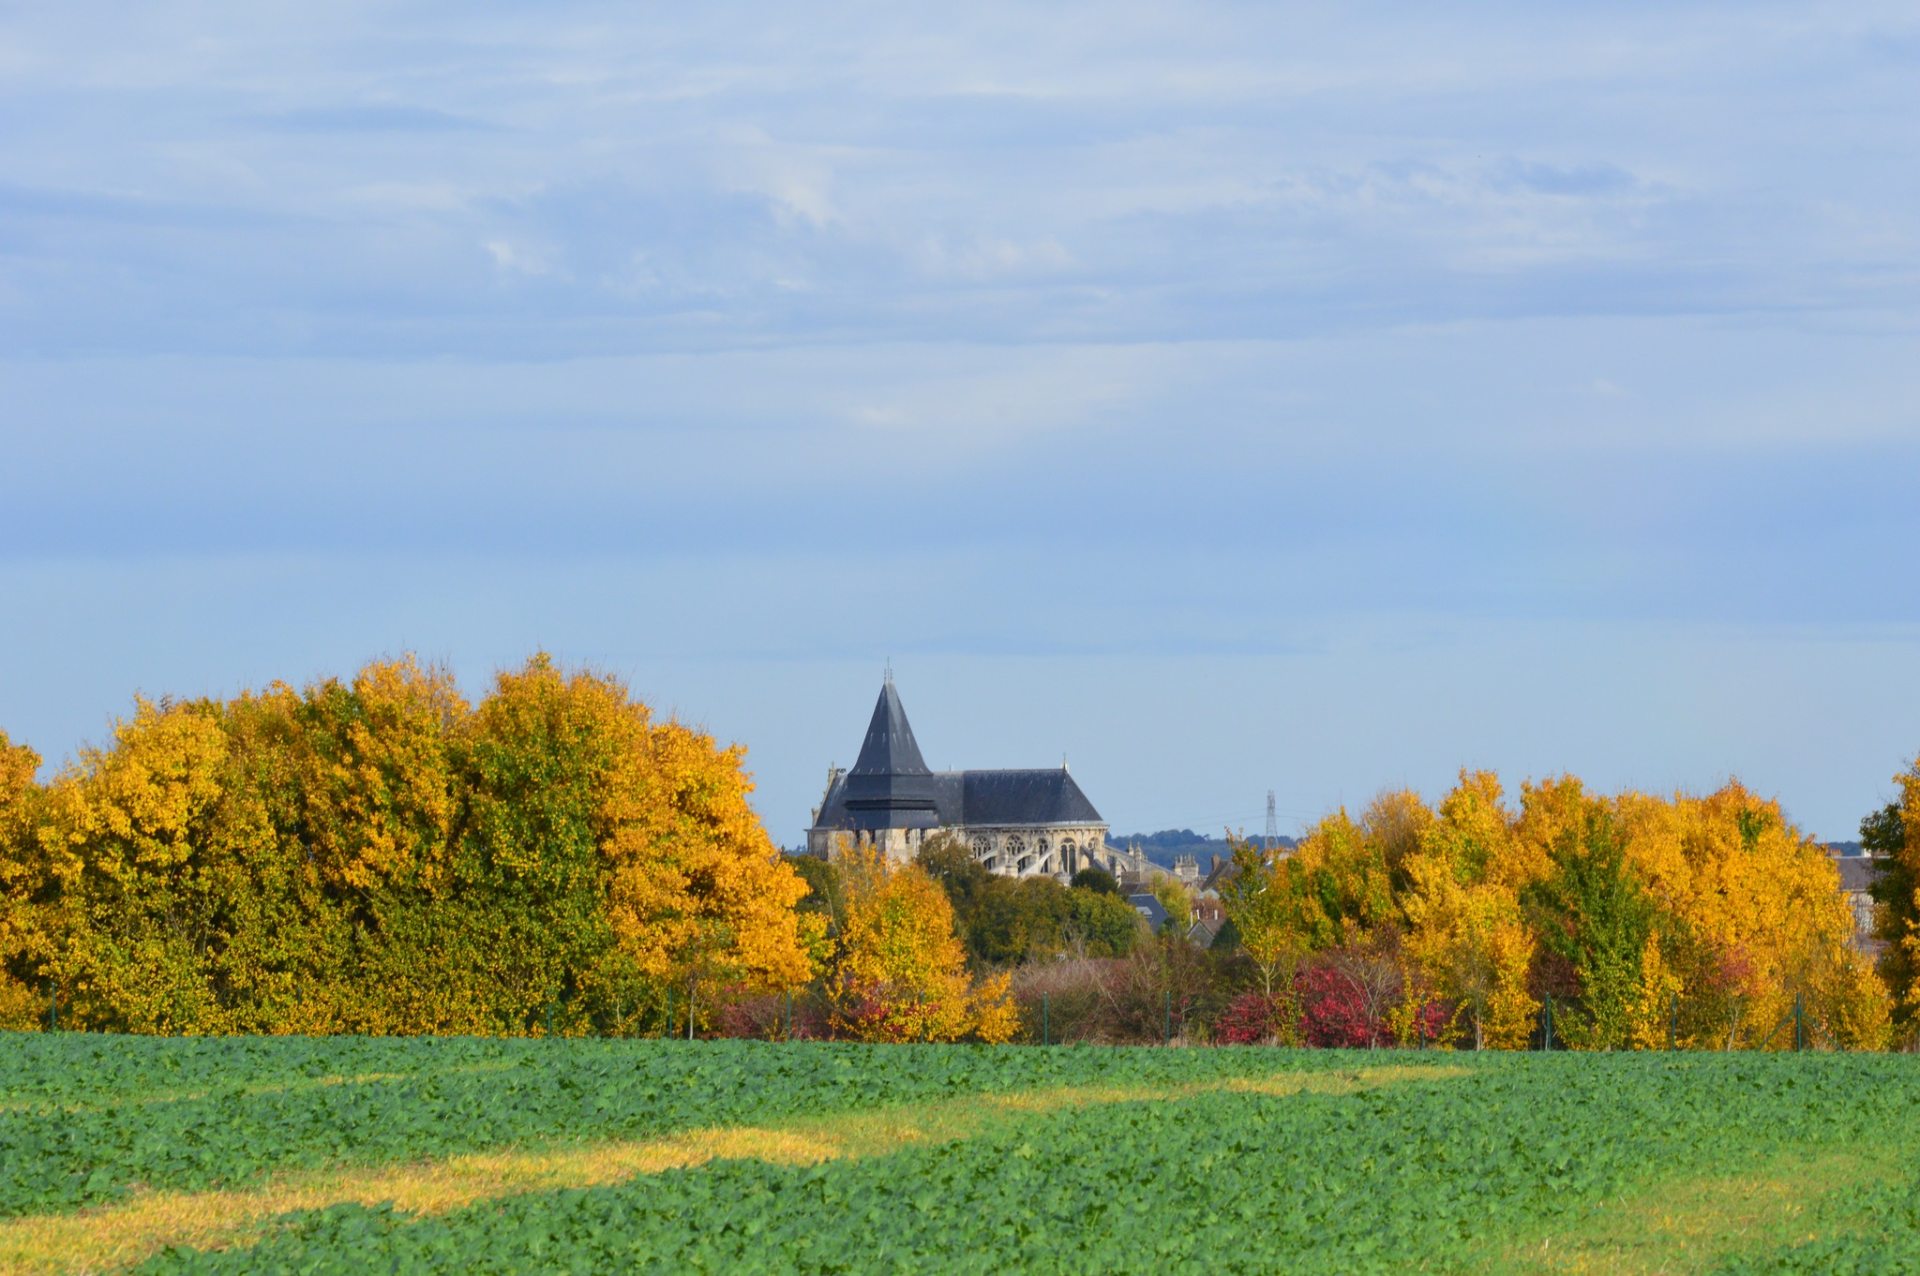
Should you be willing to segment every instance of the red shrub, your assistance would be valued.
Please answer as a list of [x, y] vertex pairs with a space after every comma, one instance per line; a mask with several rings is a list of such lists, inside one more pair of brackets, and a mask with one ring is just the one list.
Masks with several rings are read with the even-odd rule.
[[1259, 1044], [1267, 1041], [1273, 1036], [1275, 1012], [1273, 1001], [1260, 992], [1255, 990], [1242, 993], [1233, 999], [1217, 1018], [1214, 1027], [1215, 1038], [1222, 1044], [1237, 1045]]
[[1384, 1026], [1371, 1017], [1364, 991], [1353, 981], [1331, 966], [1315, 965], [1302, 970], [1295, 981], [1302, 1009], [1302, 1030], [1307, 1044], [1317, 1047], [1366, 1047], [1378, 1044], [1388, 1036]]
[[1427, 1002], [1421, 1008], [1414, 1020], [1416, 1039], [1420, 1044], [1431, 1044], [1439, 1041], [1446, 1027], [1452, 1012], [1450, 1005], [1437, 1002]]

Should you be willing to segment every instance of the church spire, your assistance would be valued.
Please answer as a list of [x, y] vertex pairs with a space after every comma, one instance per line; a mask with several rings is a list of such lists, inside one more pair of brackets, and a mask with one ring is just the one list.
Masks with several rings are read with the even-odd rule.
[[850, 775], [930, 775], [919, 749], [893, 681], [889, 666], [858, 758]]

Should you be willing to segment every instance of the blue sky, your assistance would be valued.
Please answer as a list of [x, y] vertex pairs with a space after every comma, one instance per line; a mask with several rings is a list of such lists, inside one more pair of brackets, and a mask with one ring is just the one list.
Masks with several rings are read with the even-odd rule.
[[1667, 790], [1744, 777], [1820, 836], [1847, 837], [1920, 742], [1920, 17], [1910, 4], [1541, 6], [977, 5], [935, 17], [891, 7], [161, 3], [0, 6], [0, 726], [58, 762], [146, 694], [226, 693], [279, 676], [298, 682], [407, 649], [451, 664], [471, 692], [537, 647], [623, 674], [650, 702], [747, 744], [772, 832], [795, 843], [830, 763], [851, 761], [887, 656], [935, 766], [1053, 765], [1063, 755], [1116, 829], [1259, 827], [1270, 787], [1289, 827], [1393, 784], [1439, 793], [1462, 764]]

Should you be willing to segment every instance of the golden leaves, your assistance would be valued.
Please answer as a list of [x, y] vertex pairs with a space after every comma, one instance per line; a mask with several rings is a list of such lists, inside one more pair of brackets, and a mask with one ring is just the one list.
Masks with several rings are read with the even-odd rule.
[[[807, 888], [777, 853], [750, 807], [742, 752], [677, 723], [657, 724], [616, 678], [561, 670], [544, 653], [500, 678], [476, 707], [462, 698], [449, 672], [405, 657], [295, 690], [280, 684], [224, 702], [139, 703], [108, 749], [89, 751], [45, 792], [14, 800], [38, 760], [0, 744], [1, 960], [18, 974], [30, 933], [39, 969], [69, 984], [76, 1021], [145, 1031], [526, 1031], [571, 996], [584, 1014], [630, 1014], [648, 979], [789, 987], [807, 980], [818, 937], [793, 909]], [[22, 885], [23, 845], [48, 890]], [[31, 805], [35, 836], [18, 836], [16, 810]]]
[[25, 746], [14, 746], [4, 732], [0, 732], [0, 1029], [24, 1027], [32, 1022], [40, 1008], [34, 990], [13, 974], [11, 968], [24, 962], [40, 947], [38, 918], [34, 903], [43, 888], [44, 860], [37, 846], [34, 825], [41, 793], [35, 781], [40, 756]]
[[208, 702], [159, 706], [143, 698], [136, 702], [136, 716], [117, 725], [111, 750], [85, 750], [78, 766], [60, 775], [49, 796], [53, 821], [69, 842], [91, 842], [100, 852], [93, 861], [103, 872], [122, 873], [141, 865], [162, 869], [183, 863], [191, 855], [196, 824], [220, 794], [218, 771], [227, 753], [215, 706]]
[[[1800, 998], [1827, 1038], [1851, 1046], [1885, 1042], [1888, 1013], [1887, 995], [1851, 942], [1853, 923], [1829, 855], [1787, 821], [1779, 806], [1734, 782], [1709, 795], [1590, 794], [1576, 777], [1562, 776], [1522, 785], [1518, 811], [1508, 808], [1500, 779], [1488, 771], [1465, 771], [1434, 812], [1411, 793], [1385, 793], [1356, 823], [1342, 810], [1318, 822], [1289, 857], [1270, 863], [1249, 845], [1235, 850], [1243, 875], [1225, 901], [1250, 955], [1268, 980], [1309, 952], [1373, 939], [1403, 924], [1411, 996], [1437, 995], [1458, 1007], [1459, 1022], [1486, 1046], [1523, 1045], [1535, 1026], [1540, 988], [1573, 977], [1550, 961], [1538, 927], [1571, 924], [1543, 914], [1541, 892], [1562, 857], [1599, 823], [1618, 839], [1624, 870], [1657, 910], [1653, 933], [1616, 961], [1627, 969], [1627, 1038], [1643, 1045], [1666, 1044], [1676, 995], [1694, 1009], [1680, 1037], [1709, 1045], [1705, 1021], [1715, 1022], [1719, 1043], [1757, 1044]], [[1913, 861], [1920, 865], [1920, 763], [1901, 780], [1912, 815], [1906, 823]]]
[[846, 848], [835, 858], [846, 886], [845, 924], [836, 948], [833, 1019], [836, 1030], [857, 1039], [879, 1041], [954, 1041], [970, 1036], [990, 1043], [1009, 1040], [1019, 1029], [1007, 974], [987, 977], [974, 987], [966, 975], [964, 948], [955, 933], [953, 910], [942, 888], [925, 872], [913, 864], [895, 865], [877, 850], [864, 846]]

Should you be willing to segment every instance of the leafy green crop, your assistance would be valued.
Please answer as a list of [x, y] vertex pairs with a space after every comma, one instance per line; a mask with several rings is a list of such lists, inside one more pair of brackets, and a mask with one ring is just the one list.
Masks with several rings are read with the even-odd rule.
[[462, 1269], [595, 1271], [908, 1270], [1237, 1270], [1323, 1272], [1526, 1268], [1511, 1244], [1544, 1227], [1575, 1234], [1602, 1204], [1675, 1170], [1733, 1169], [1805, 1143], [1866, 1137], [1877, 1109], [1861, 1087], [1894, 1076], [1884, 1060], [1718, 1060], [1559, 1056], [1475, 1071], [1469, 1079], [1405, 1083], [1348, 1095], [1207, 1093], [1172, 1101], [1075, 1109], [1006, 1126], [976, 1139], [804, 1169], [742, 1161], [642, 1178], [614, 1187], [526, 1195], [423, 1221], [375, 1208], [339, 1207], [302, 1216], [250, 1251], [166, 1254], [149, 1271], [443, 1272]]
[[1077, 1084], [1151, 1084], [1327, 1065], [1324, 1059], [1250, 1051], [1040, 1050], [917, 1046], [882, 1049], [840, 1044], [494, 1039], [174, 1039], [73, 1034], [0, 1034], [0, 1217], [112, 1200], [134, 1182], [156, 1190], [242, 1185], [278, 1170], [390, 1162], [515, 1145], [544, 1145], [642, 1137], [703, 1126], [902, 1103], [954, 1094]]
[[1908, 1057], [1880, 1055], [1460, 1055], [1268, 1050], [1058, 1049], [516, 1040], [175, 1040], [44, 1036], [0, 1037], [0, 1206], [13, 1215], [68, 1211], [130, 1190], [252, 1184], [277, 1171], [415, 1160], [471, 1150], [566, 1145], [898, 1107], [912, 1117], [937, 1101], [1067, 1086], [1111, 1086], [1163, 1091], [1211, 1080], [1395, 1064], [1445, 1064], [1459, 1073], [1344, 1091], [1271, 1094], [1218, 1089], [1050, 1110], [979, 1108], [991, 1117], [950, 1142], [924, 1141], [800, 1168], [739, 1159], [636, 1177], [610, 1186], [502, 1197], [433, 1218], [347, 1205], [289, 1215], [250, 1249], [168, 1251], [148, 1263], [151, 1271], [788, 1270], [1536, 1270], [1538, 1256], [1623, 1244], [1661, 1258], [1660, 1217], [1691, 1210], [1710, 1241], [1721, 1199], [1750, 1179], [1773, 1184], [1750, 1201], [1738, 1190], [1725, 1243], [1693, 1258], [1743, 1271], [1900, 1271], [1920, 1267], [1920, 1173], [1904, 1140], [1920, 1095], [1920, 1071]]

